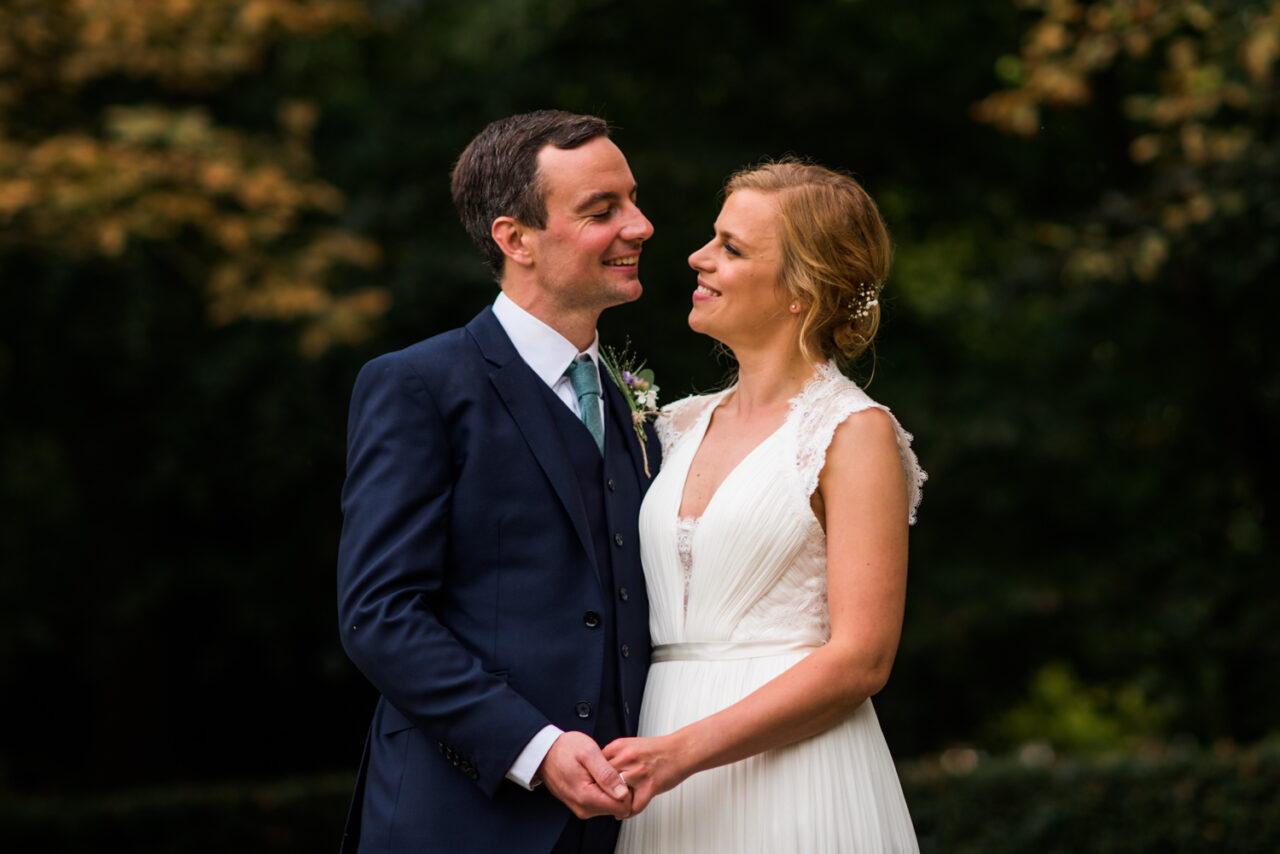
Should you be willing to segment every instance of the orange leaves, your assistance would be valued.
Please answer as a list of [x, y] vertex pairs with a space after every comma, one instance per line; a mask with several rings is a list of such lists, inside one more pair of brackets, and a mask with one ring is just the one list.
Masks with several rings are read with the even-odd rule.
[[277, 118], [282, 129], [292, 138], [298, 141], [302, 141], [309, 138], [319, 118], [318, 110], [313, 103], [301, 100], [291, 100], [280, 103], [277, 112]]
[[286, 255], [249, 252], [234, 261], [223, 262], [214, 270], [210, 283], [210, 312], [215, 323], [227, 323], [243, 318], [266, 320], [300, 321], [302, 325], [300, 344], [304, 354], [315, 356], [333, 344], [357, 341], [371, 333], [376, 322], [389, 308], [391, 298], [385, 288], [365, 288], [336, 295], [325, 287], [326, 278], [334, 269], [343, 265], [370, 267], [379, 261], [379, 252], [374, 245], [347, 232], [328, 230], [317, 234], [301, 250]]
[[[41, 207], [32, 223], [48, 237], [76, 241], [59, 220], [62, 215], [82, 216], [101, 210], [122, 218], [128, 230], [150, 238], [166, 238], [189, 226], [217, 235], [222, 227], [218, 217], [242, 218], [245, 234], [267, 242], [294, 230], [306, 214], [335, 212], [341, 206], [341, 195], [334, 187], [311, 177], [284, 158], [279, 145], [213, 125], [200, 109], [180, 110], [143, 106], [111, 108], [107, 113], [105, 139], [79, 134], [55, 135], [30, 146], [19, 160], [0, 166], [0, 186], [11, 186], [9, 197], [26, 201], [26, 205], [7, 204], [0, 212], [10, 225], [23, 208]], [[225, 248], [234, 249], [245, 241], [234, 237]]]
[[62, 80], [73, 85], [112, 74], [158, 79], [174, 87], [204, 90], [229, 76], [251, 70], [281, 35], [310, 35], [345, 24], [359, 24], [364, 20], [363, 4], [349, 0], [105, 0], [44, 0], [45, 12], [28, 11], [22, 19], [34, 28], [58, 15], [71, 22], [63, 40]]
[[1272, 72], [1280, 54], [1280, 0], [1244, 4], [1231, 10], [1194, 0], [1101, 0], [1087, 5], [1069, 0], [1021, 0], [1041, 16], [1025, 34], [1019, 55], [1000, 58], [996, 74], [1009, 85], [973, 105], [974, 118], [1010, 133], [1031, 136], [1041, 131], [1044, 108], [1080, 106], [1094, 97], [1093, 80], [1098, 73], [1115, 67], [1122, 71], [1107, 79], [1121, 85], [1142, 81], [1141, 88], [1120, 96], [1119, 104], [1134, 129], [1127, 150], [1132, 161], [1176, 178], [1153, 183], [1147, 190], [1126, 200], [1124, 222], [1113, 234], [1080, 235], [1069, 254], [1068, 277], [1153, 280], [1168, 257], [1168, 241], [1198, 224], [1240, 213], [1248, 164], [1258, 156], [1263, 131], [1276, 123], [1277, 96]]
[[1158, 90], [1135, 100], [1137, 118], [1167, 125], [1214, 115], [1225, 106], [1242, 109], [1258, 102], [1256, 86], [1270, 80], [1270, 70], [1280, 52], [1280, 2], [1272, 2], [1269, 11], [1219, 17], [1202, 3], [1185, 0], [1158, 3], [1135, 0], [1104, 0], [1088, 5], [1063, 0], [1023, 3], [1040, 11], [1043, 17], [1026, 32], [1019, 57], [1001, 58], [1003, 69], [1016, 64], [1021, 70], [1011, 88], [991, 95], [974, 105], [974, 117], [1008, 132], [1029, 136], [1040, 130], [1040, 111], [1047, 106], [1078, 106], [1092, 98], [1091, 76], [1126, 59], [1144, 59], [1155, 45], [1162, 45], [1163, 63]]
[[114, 76], [143, 80], [159, 90], [213, 91], [255, 68], [275, 41], [363, 21], [363, 4], [348, 0], [16, 0], [0, 8], [0, 244], [22, 244], [83, 258], [120, 256], [135, 241], [157, 242], [206, 271], [211, 319], [222, 324], [242, 318], [300, 322], [303, 346], [312, 353], [367, 332], [388, 301], [380, 290], [335, 296], [331, 291], [340, 267], [375, 265], [378, 248], [361, 237], [324, 225], [343, 205], [341, 192], [316, 176], [307, 145], [319, 115], [315, 105], [301, 99], [277, 105], [278, 135], [265, 135], [218, 124], [198, 102], [183, 107], [136, 102], [105, 106], [96, 117], [64, 111], [66, 125], [50, 127], [40, 106], [50, 93], [64, 97], [93, 79]]
[[1273, 2], [1266, 16], [1261, 16], [1246, 38], [1240, 50], [1240, 61], [1254, 83], [1260, 85], [1271, 81], [1272, 67], [1280, 56], [1280, 2]]

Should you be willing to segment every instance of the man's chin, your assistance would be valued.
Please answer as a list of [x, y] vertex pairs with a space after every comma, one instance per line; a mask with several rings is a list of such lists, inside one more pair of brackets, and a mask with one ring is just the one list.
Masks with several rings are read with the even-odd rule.
[[611, 305], [619, 305], [627, 303], [634, 302], [639, 299], [643, 292], [643, 287], [638, 278], [630, 281], [624, 284], [616, 286], [610, 289], [610, 294], [614, 299]]

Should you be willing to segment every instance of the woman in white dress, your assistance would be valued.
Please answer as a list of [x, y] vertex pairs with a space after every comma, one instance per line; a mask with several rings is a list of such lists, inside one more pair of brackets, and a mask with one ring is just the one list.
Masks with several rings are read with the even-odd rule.
[[909, 531], [924, 479], [906, 433], [887, 409], [872, 400], [837, 368], [869, 347], [879, 322], [878, 290], [887, 276], [891, 245], [874, 202], [852, 178], [815, 166], [783, 160], [739, 173], [730, 179], [712, 240], [688, 259], [698, 276], [689, 325], [728, 346], [739, 364], [737, 383], [726, 391], [677, 401], [658, 420], [664, 463], [640, 511], [641, 546], [651, 605], [652, 663], [640, 719], [640, 737], [615, 740], [604, 753], [633, 789], [635, 814], [623, 824], [619, 853], [676, 854], [683, 852], [913, 852], [919, 850], [898, 777], [869, 700], [887, 681], [902, 629]]

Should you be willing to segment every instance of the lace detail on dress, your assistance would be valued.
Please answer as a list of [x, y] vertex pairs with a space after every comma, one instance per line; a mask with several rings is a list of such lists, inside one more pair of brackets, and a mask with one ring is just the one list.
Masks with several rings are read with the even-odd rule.
[[677, 547], [683, 571], [685, 612], [687, 614], [692, 564], [692, 547], [693, 537], [699, 521], [698, 517], [680, 517], [677, 521]]
[[817, 575], [807, 579], [802, 585], [802, 591], [797, 597], [797, 621], [819, 626], [818, 631], [825, 637], [830, 637], [830, 627], [826, 577], [822, 575]]
[[709, 409], [711, 405], [723, 396], [723, 392], [716, 394], [691, 396], [673, 402], [662, 407], [660, 415], [654, 420], [654, 428], [660, 442], [664, 458], [668, 456], [670, 452]]
[[903, 429], [889, 409], [873, 400], [852, 381], [845, 377], [832, 361], [819, 366], [815, 375], [791, 402], [791, 410], [788, 417], [796, 419], [797, 452], [796, 464], [805, 496], [811, 496], [816, 489], [827, 451], [837, 427], [850, 415], [868, 408], [877, 408], [889, 415], [893, 421], [908, 491], [908, 524], [916, 523], [916, 512], [922, 496], [922, 486], [928, 476], [921, 468], [911, 447], [912, 435]]

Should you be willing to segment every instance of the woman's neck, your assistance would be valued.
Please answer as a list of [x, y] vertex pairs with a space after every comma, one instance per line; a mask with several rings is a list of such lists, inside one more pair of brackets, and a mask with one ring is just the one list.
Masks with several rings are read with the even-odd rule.
[[816, 370], [816, 366], [808, 361], [795, 346], [785, 350], [759, 351], [736, 354], [739, 366], [737, 385], [730, 404], [741, 416], [748, 417], [755, 412], [772, 411], [785, 406], [797, 395]]

